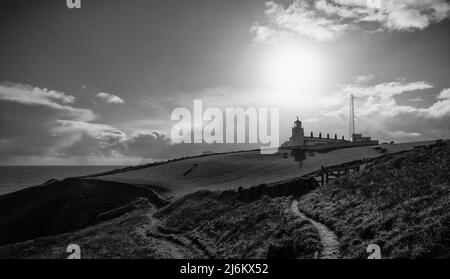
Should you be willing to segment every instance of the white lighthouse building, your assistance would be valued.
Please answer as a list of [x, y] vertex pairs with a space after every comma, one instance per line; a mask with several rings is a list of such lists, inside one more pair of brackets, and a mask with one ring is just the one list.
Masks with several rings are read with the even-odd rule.
[[292, 136], [290, 137], [289, 144], [291, 146], [303, 146], [305, 142], [304, 139], [304, 130], [302, 126], [302, 122], [297, 118], [298, 119], [294, 122], [294, 126], [292, 129]]
[[353, 135], [353, 141], [345, 140], [343, 135], [340, 139], [336, 133], [334, 137], [328, 133], [327, 133], [322, 136], [322, 133], [315, 137], [312, 131], [310, 136], [305, 136], [301, 121], [300, 121], [298, 117], [294, 123], [294, 127], [292, 127], [292, 136], [281, 147], [286, 149], [299, 148], [313, 148], [316, 150], [320, 149], [333, 148], [335, 149], [340, 148], [363, 146], [378, 145], [378, 141], [373, 140], [369, 137], [362, 137], [362, 135], [356, 134]]

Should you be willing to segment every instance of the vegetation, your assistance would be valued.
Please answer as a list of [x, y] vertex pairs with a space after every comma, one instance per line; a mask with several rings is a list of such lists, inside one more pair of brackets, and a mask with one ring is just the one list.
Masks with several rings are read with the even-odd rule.
[[[96, 222], [83, 229], [78, 229], [68, 233], [34, 239], [30, 241], [0, 246], [0, 258], [66, 258], [68, 254], [65, 249], [71, 243], [81, 246], [82, 258], [267, 258], [312, 258], [316, 251], [322, 250], [318, 233], [310, 222], [300, 220], [290, 212], [292, 197], [296, 198], [316, 188], [318, 184], [311, 180], [294, 179], [273, 185], [260, 185], [252, 188], [233, 191], [215, 192], [202, 191], [188, 195], [156, 211], [152, 203], [157, 202], [151, 194], [147, 199], [138, 197], [129, 203], [94, 215]], [[101, 197], [104, 190], [100, 184], [89, 186], [90, 191], [82, 194], [95, 193], [97, 198]], [[124, 195], [129, 191], [136, 194], [135, 189], [123, 186], [115, 190], [122, 189], [122, 194], [129, 198], [131, 194]], [[73, 204], [85, 203], [85, 199], [72, 199]], [[77, 208], [71, 215], [81, 211]], [[93, 212], [91, 208], [86, 208], [88, 212]], [[78, 185], [76, 189], [85, 188]], [[61, 185], [62, 189], [68, 190]]]
[[255, 197], [250, 201], [238, 192], [226, 191], [228, 192], [200, 192], [190, 195], [182, 201], [159, 212], [158, 216], [163, 219], [163, 224], [165, 231], [169, 230], [184, 235], [188, 238], [193, 239], [206, 249], [207, 254], [215, 258], [313, 258], [315, 252], [322, 250], [317, 230], [309, 221], [300, 220], [290, 212], [292, 199], [287, 197], [270, 198], [266, 195]]
[[[299, 200], [299, 209], [307, 215], [328, 226], [339, 236], [341, 255], [347, 258], [367, 258], [366, 248], [370, 244], [379, 244], [383, 258], [450, 258], [450, 142], [443, 142], [410, 150], [371, 159], [359, 174], [339, 178], [334, 184], [317, 188], [317, 181], [296, 178], [270, 184], [224, 191], [201, 191], [189, 194], [170, 203], [151, 188], [122, 183], [90, 179], [70, 179], [62, 181], [52, 181], [47, 184], [0, 197], [0, 244], [15, 243], [0, 246], [0, 258], [66, 258], [66, 246], [73, 243], [80, 245], [83, 258], [311, 258], [322, 249], [317, 229], [308, 221], [300, 219], [290, 211], [293, 199]], [[197, 179], [204, 178], [207, 184], [209, 177], [203, 177], [200, 172]], [[236, 188], [236, 177], [232, 176], [231, 180]], [[183, 164], [178, 170], [187, 170]]]
[[74, 232], [40, 238], [24, 242], [0, 246], [0, 259], [65, 259], [70, 255], [66, 250], [68, 245], [73, 244], [79, 245], [81, 249], [81, 258], [86, 259], [97, 259], [106, 258], [110, 259], [131, 258], [163, 258], [168, 256], [159, 248], [162, 244], [156, 240], [152, 242], [146, 241], [136, 232], [136, 229], [146, 224], [147, 220], [146, 216], [152, 208], [150, 207], [125, 214], [115, 219], [105, 222]]
[[361, 159], [382, 156], [371, 147], [361, 147], [344, 150], [337, 150], [326, 153], [317, 154], [304, 161], [301, 167], [295, 160], [295, 155], [284, 159], [285, 151], [281, 151], [276, 154], [262, 155], [259, 151], [208, 155], [200, 157], [183, 159], [144, 168], [95, 177], [102, 180], [137, 185], [144, 185], [169, 199], [171, 196], [180, 197], [201, 190], [224, 190], [235, 189], [240, 186], [246, 188], [265, 183], [276, 183], [288, 179], [297, 178], [310, 172], [318, 170], [323, 166], [334, 165]]
[[[69, 179], [62, 181], [53, 181], [48, 184], [30, 188], [18, 192], [0, 196], [0, 245], [33, 239], [39, 237], [59, 234], [88, 227], [104, 219], [104, 213], [125, 205], [140, 197], [144, 197], [157, 207], [165, 206], [168, 202], [151, 189], [125, 184], [95, 180], [87, 180]], [[109, 212], [110, 216], [114, 216], [115, 212]], [[126, 206], [121, 212], [127, 212]], [[128, 209], [133, 209], [132, 205]]]
[[385, 156], [376, 160], [364, 169], [361, 175], [339, 179], [335, 184], [319, 188], [300, 199], [300, 210], [334, 229], [340, 238], [342, 253], [345, 257], [354, 258], [367, 258], [366, 247], [371, 243], [377, 244], [382, 248], [382, 257], [395, 258], [450, 258], [450, 142], [428, 146], [400, 154]]

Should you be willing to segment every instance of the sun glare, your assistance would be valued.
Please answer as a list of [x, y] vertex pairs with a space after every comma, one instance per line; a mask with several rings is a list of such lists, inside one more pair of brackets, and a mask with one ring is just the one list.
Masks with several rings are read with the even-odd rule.
[[283, 99], [290, 98], [288, 99], [305, 98], [314, 93], [321, 84], [323, 71], [323, 64], [320, 56], [316, 51], [303, 47], [288, 46], [276, 48], [269, 52], [267, 55], [264, 68], [264, 82], [273, 90], [278, 91]]

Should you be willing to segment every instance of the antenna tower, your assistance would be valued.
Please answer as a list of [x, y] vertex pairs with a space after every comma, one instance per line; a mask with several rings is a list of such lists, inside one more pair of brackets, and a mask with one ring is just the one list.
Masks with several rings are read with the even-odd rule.
[[349, 119], [349, 134], [351, 140], [352, 138], [352, 137], [355, 133], [355, 122], [354, 105], [354, 96], [352, 93], [350, 96], [350, 102]]

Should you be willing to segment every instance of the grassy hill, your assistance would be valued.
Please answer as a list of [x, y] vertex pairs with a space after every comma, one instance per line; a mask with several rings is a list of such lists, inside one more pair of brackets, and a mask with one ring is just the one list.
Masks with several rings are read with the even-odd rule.
[[[62, 258], [66, 256], [65, 247], [71, 243], [80, 244], [86, 258], [209, 258], [234, 258], [293, 257], [310, 258], [321, 246], [317, 230], [306, 220], [299, 220], [285, 211], [291, 207], [291, 196], [298, 198], [301, 211], [332, 228], [340, 238], [342, 255], [353, 258], [366, 257], [365, 248], [372, 243], [380, 244], [384, 257], [448, 257], [449, 246], [450, 164], [450, 144], [412, 149], [430, 142], [380, 146], [392, 154], [383, 156], [372, 147], [343, 149], [308, 157], [301, 165], [291, 157], [285, 159], [282, 152], [272, 155], [261, 155], [256, 151], [210, 155], [118, 171], [112, 174], [56, 181], [10, 194], [0, 196], [0, 245], [21, 242], [0, 247], [0, 258]], [[316, 189], [298, 177], [326, 166], [350, 162], [365, 158], [373, 158], [360, 175], [338, 180], [336, 184]], [[161, 196], [184, 196], [171, 203]]]
[[367, 258], [366, 247], [370, 244], [378, 244], [381, 248], [383, 257], [394, 258], [450, 258], [450, 142], [444, 144], [421, 148], [401, 154], [390, 156], [377, 159], [364, 169], [361, 175], [340, 179], [334, 184], [319, 188], [300, 199], [299, 208], [308, 215], [332, 228], [340, 237], [342, 253], [346, 258]]
[[[336, 150], [325, 153], [317, 153], [312, 157], [308, 156], [302, 165], [294, 160], [293, 156], [285, 159], [282, 151], [272, 155], [261, 155], [259, 151], [243, 152], [205, 156], [187, 159], [113, 174], [95, 177], [95, 179], [139, 185], [145, 185], [164, 195], [180, 196], [203, 189], [212, 190], [220, 190], [233, 189], [239, 187], [248, 187], [264, 183], [271, 183], [302, 176], [310, 172], [317, 170], [322, 166], [330, 166], [367, 158], [374, 158], [382, 155], [372, 147], [359, 147]], [[411, 149], [416, 145], [427, 144], [431, 142], [421, 142], [390, 145], [380, 145], [390, 153]]]
[[66, 247], [73, 243], [81, 246], [82, 258], [281, 258], [312, 258], [316, 251], [322, 250], [317, 230], [309, 221], [300, 220], [290, 212], [291, 199], [306, 194], [317, 187], [317, 182], [298, 179], [272, 185], [261, 185], [253, 188], [221, 192], [200, 191], [186, 196], [162, 208], [157, 213], [150, 203], [111, 219], [68, 233], [40, 238], [10, 245], [0, 246], [0, 258], [67, 258]]
[[0, 245], [31, 239], [38, 237], [62, 233], [90, 226], [98, 222], [102, 214], [129, 203], [139, 197], [145, 197], [155, 206], [160, 207], [169, 203], [152, 190], [127, 184], [111, 182], [106, 183], [101, 181], [70, 179], [63, 181], [55, 181], [41, 186], [29, 188], [18, 192], [0, 196]]

